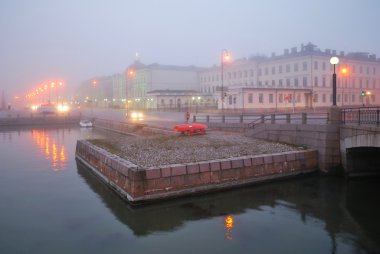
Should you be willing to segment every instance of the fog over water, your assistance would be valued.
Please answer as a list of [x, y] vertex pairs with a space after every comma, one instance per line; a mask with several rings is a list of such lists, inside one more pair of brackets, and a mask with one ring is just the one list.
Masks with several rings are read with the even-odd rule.
[[150, 0], [136, 1], [122, 0], [102, 1], [98, 0], [64, 1], [34, 0], [1, 0], [0, 6], [0, 93], [3, 89], [7, 96], [23, 95], [29, 90], [46, 80], [57, 79], [64, 80], [67, 89], [77, 86], [81, 81], [95, 76], [108, 75], [124, 71], [127, 66], [132, 63], [137, 51], [142, 62], [148, 64], [156, 62], [161, 64], [182, 65], [211, 66], [219, 62], [221, 49], [225, 48], [229, 50], [235, 59], [257, 54], [271, 55], [272, 51], [282, 55], [284, 48], [299, 47], [301, 43], [313, 42], [322, 50], [326, 48], [348, 51], [366, 51], [380, 56], [380, 33], [378, 33], [380, 2], [376, 0], [316, 1], [293, 0], [285, 1], [265, 0], [267, 1], [251, 0], [230, 1], [224, 0], [194, 0], [190, 1], [174, 0]]

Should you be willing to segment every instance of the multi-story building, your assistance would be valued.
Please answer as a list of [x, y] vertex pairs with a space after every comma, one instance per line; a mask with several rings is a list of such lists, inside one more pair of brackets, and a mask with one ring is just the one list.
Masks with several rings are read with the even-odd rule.
[[117, 73], [117, 74], [112, 75], [112, 105], [115, 107], [123, 107], [126, 105], [127, 101], [126, 82], [126, 78], [124, 74]]
[[199, 72], [203, 69], [192, 66], [175, 66], [156, 64], [145, 65], [136, 60], [135, 62], [126, 69], [127, 85], [127, 95], [128, 105], [133, 108], [183, 108], [187, 107], [193, 103], [193, 97], [196, 98], [197, 104], [204, 105], [209, 99], [199, 95]]
[[337, 80], [337, 106], [351, 106], [380, 104], [380, 59], [367, 53], [350, 53], [338, 52], [328, 49], [324, 51], [319, 50], [314, 44], [301, 45], [300, 51], [296, 48], [286, 49], [283, 55], [277, 56], [273, 53], [270, 57], [258, 56], [247, 59], [240, 59], [233, 62], [223, 64], [223, 84], [224, 88], [222, 93], [221, 67], [215, 67], [204, 70], [200, 73], [200, 84], [202, 93], [212, 94], [213, 101], [217, 103], [219, 108], [234, 109], [273, 109], [296, 108], [312, 108], [327, 107], [332, 105], [332, 81], [333, 67], [330, 63], [331, 56], [338, 56], [341, 62], [336, 66]]

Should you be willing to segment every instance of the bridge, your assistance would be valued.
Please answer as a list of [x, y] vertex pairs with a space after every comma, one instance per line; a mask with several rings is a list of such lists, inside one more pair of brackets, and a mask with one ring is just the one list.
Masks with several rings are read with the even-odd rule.
[[193, 122], [205, 122], [210, 128], [244, 132], [247, 136], [305, 147], [313, 148], [318, 150], [319, 168], [321, 172], [331, 174], [343, 171], [347, 176], [356, 176], [372, 174], [380, 174], [380, 107], [344, 108], [333, 107], [324, 112], [298, 113], [278, 114], [244, 115], [194, 115]]

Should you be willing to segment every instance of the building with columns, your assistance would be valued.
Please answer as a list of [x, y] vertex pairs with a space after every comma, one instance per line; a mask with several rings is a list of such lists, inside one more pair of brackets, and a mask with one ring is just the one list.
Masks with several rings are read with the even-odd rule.
[[200, 89], [202, 94], [210, 94], [214, 102], [218, 104], [218, 108], [222, 108], [222, 100], [224, 109], [273, 109], [277, 110], [294, 108], [315, 108], [328, 107], [332, 105], [332, 82], [333, 66], [329, 63], [331, 56], [338, 56], [341, 62], [336, 66], [337, 80], [337, 106], [343, 106], [380, 105], [380, 59], [373, 55], [366, 53], [350, 53], [338, 52], [328, 49], [322, 51], [313, 44], [309, 43], [298, 48], [285, 49], [283, 54], [278, 56], [273, 53], [270, 57], [258, 56], [236, 60], [228, 63], [224, 63], [223, 82], [224, 92], [221, 91], [221, 66], [213, 67], [200, 72]]

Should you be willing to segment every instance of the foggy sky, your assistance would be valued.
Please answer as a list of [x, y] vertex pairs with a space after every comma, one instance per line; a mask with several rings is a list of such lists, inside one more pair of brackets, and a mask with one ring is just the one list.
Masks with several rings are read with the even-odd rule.
[[284, 49], [297, 46], [310, 41], [323, 50], [327, 48], [348, 51], [363, 51], [376, 54], [380, 58], [380, 1], [376, 0], [317, 0], [313, 2], [309, 0], [145, 0], [32, 0], [0, 0], [0, 91], [4, 89], [9, 96], [22, 95], [40, 83], [50, 79], [64, 79], [68, 87], [74, 87], [84, 80], [96, 76], [109, 75], [123, 71], [134, 59], [135, 52], [138, 52], [142, 62], [147, 64], [154, 63], [177, 65], [192, 65], [207, 67], [219, 63], [221, 48], [228, 49], [234, 58], [248, 57], [253, 54], [282, 54]]

